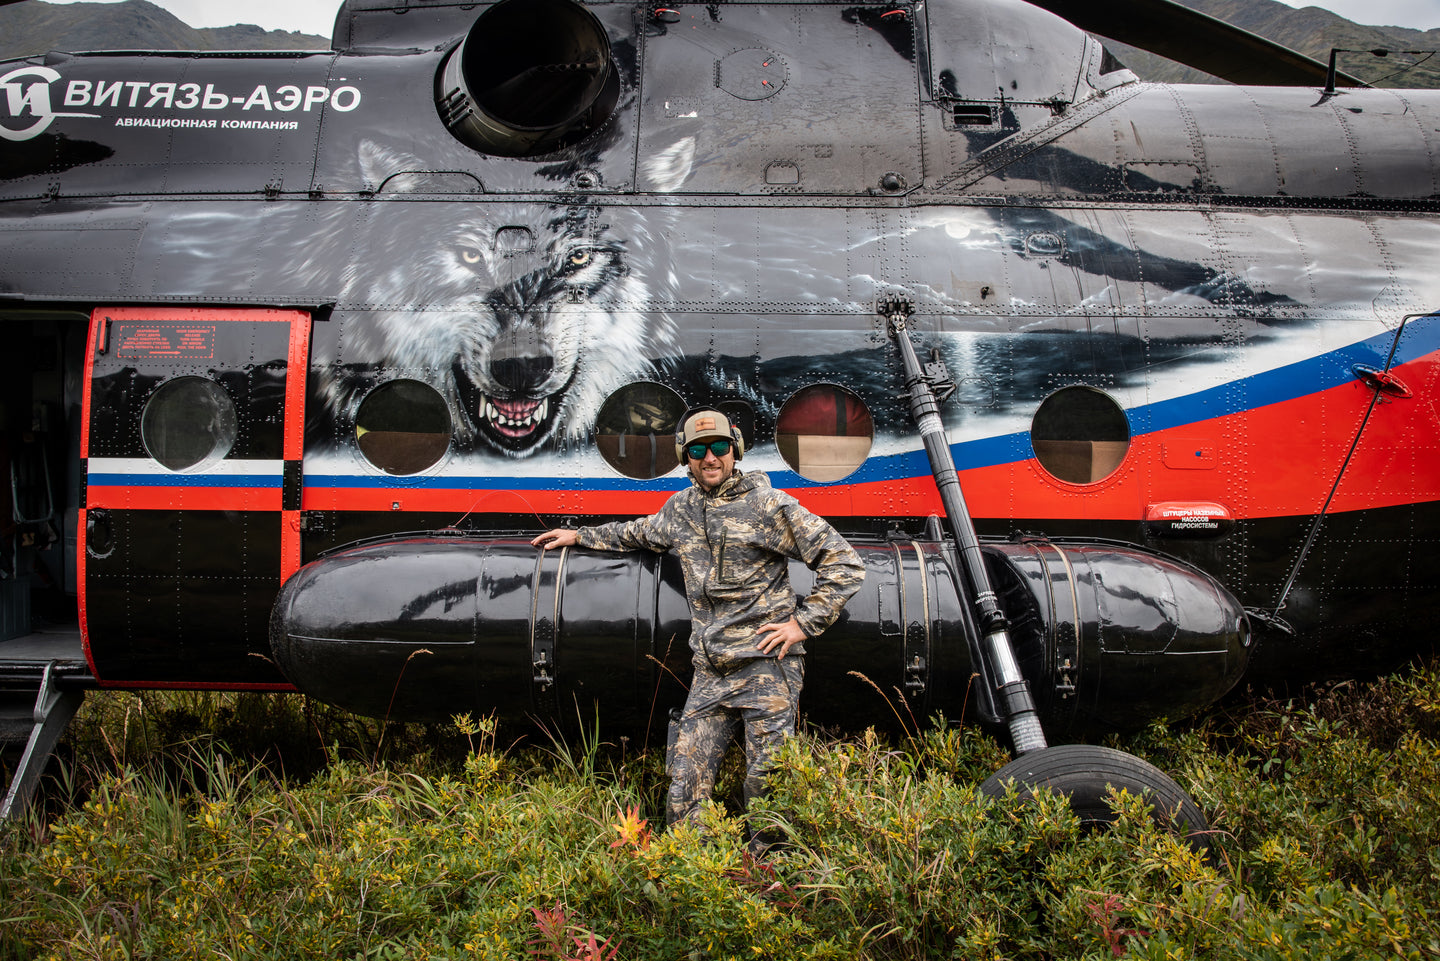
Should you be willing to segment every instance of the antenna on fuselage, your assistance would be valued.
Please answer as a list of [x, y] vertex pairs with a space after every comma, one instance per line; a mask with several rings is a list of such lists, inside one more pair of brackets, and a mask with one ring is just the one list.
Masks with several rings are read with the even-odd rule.
[[1337, 54], [1369, 54], [1378, 58], [1386, 58], [1393, 53], [1408, 56], [1424, 57], [1412, 63], [1406, 64], [1399, 70], [1375, 82], [1365, 82], [1365, 86], [1376, 87], [1381, 82], [1422, 64], [1427, 60], [1435, 56], [1436, 51], [1392, 51], [1385, 48], [1355, 49], [1331, 48], [1328, 65], [1326, 86], [1323, 92], [1327, 95], [1336, 94], [1337, 70]]

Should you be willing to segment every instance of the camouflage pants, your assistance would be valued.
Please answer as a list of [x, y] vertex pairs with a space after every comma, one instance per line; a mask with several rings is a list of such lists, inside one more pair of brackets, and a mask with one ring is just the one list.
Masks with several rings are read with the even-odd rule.
[[731, 674], [720, 676], [697, 666], [667, 765], [671, 779], [666, 820], [673, 824], [695, 815], [701, 802], [711, 796], [721, 759], [737, 729], [743, 724], [747, 770], [744, 786], [746, 804], [763, 793], [765, 777], [771, 769], [771, 758], [784, 739], [794, 733], [798, 698], [803, 684], [804, 658], [793, 654], [783, 659], [757, 658]]

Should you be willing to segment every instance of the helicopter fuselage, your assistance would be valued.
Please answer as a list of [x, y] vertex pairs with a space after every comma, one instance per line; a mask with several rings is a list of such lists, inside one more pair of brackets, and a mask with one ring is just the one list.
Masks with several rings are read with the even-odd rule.
[[[719, 404], [746, 431], [745, 461], [866, 548], [872, 580], [826, 662], [824, 638], [813, 646], [823, 700], [844, 716], [847, 666], [872, 672], [930, 710], [964, 707], [973, 629], [944, 570], [935, 486], [905, 401], [903, 368], [879, 305], [903, 301], [914, 345], [952, 385], [941, 416], [970, 508], [1024, 620], [1040, 619], [1021, 654], [1058, 716], [1118, 725], [1210, 703], [1234, 684], [1312, 680], [1393, 666], [1424, 646], [1440, 586], [1425, 552], [1440, 533], [1440, 271], [1440, 92], [1141, 83], [1075, 27], [1018, 1], [957, 0], [871, 7], [802, 3], [585, 7], [573, 31], [600, 30], [609, 68], [577, 93], [519, 72], [488, 95], [471, 92], [466, 49], [505, 43], [585, 74], [595, 60], [486, 17], [503, 7], [342, 8], [334, 50], [287, 55], [63, 54], [0, 65], [0, 318], [49, 337], [70, 388], [24, 398], [52, 408], [37, 450], [55, 489], [88, 665], [100, 685], [326, 690], [374, 682], [358, 709], [444, 714], [501, 704], [519, 714], [594, 690], [635, 706], [684, 663], [685, 617], [660, 561], [573, 559], [569, 576], [522, 546], [525, 531], [646, 514], [687, 483], [669, 433], [686, 407]], [[334, 616], [288, 623], [275, 598], [309, 564], [305, 590]], [[289, 642], [326, 632], [336, 648], [273, 648], [276, 631]]]

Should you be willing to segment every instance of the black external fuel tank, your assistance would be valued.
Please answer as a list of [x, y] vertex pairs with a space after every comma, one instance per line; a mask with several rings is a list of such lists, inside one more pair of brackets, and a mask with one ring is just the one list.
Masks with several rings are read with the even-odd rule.
[[[308, 695], [358, 713], [395, 719], [439, 719], [464, 712], [546, 720], [596, 716], [607, 729], [637, 730], [658, 724], [682, 701], [689, 672], [689, 611], [677, 560], [648, 552], [538, 551], [522, 536], [436, 535], [375, 541], [328, 554], [305, 566], [286, 583], [272, 612], [271, 643], [277, 664], [293, 684]], [[1011, 626], [1015, 654], [1032, 688], [1045, 727], [1053, 736], [1133, 726], [1155, 717], [1185, 716], [1216, 701], [1241, 677], [1249, 651], [1249, 626], [1240, 604], [1210, 577], [1180, 562], [1123, 544], [1028, 540], [984, 544], [985, 561]], [[854, 541], [868, 571], [865, 584], [826, 634], [809, 641], [802, 711], [818, 723], [890, 723], [901, 713], [999, 721], [980, 644], [953, 548], [947, 540]], [[796, 593], [807, 594], [814, 575], [797, 561], [790, 570]]]

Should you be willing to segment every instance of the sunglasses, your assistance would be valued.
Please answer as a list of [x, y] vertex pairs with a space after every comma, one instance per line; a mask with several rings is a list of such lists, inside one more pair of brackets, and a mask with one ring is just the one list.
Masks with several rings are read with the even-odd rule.
[[718, 439], [708, 442], [695, 442], [685, 446], [685, 452], [691, 460], [702, 460], [706, 455], [707, 449], [718, 457], [722, 457], [730, 452], [732, 444], [731, 440], [725, 439]]

